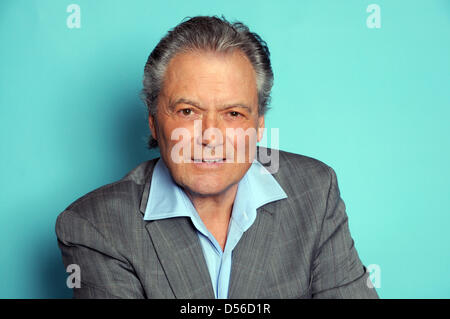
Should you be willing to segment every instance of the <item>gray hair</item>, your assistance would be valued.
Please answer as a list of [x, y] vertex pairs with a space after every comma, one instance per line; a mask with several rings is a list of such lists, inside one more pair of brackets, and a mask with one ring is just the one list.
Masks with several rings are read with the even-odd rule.
[[[149, 56], [144, 69], [143, 87], [141, 96], [147, 107], [149, 115], [156, 116], [158, 97], [161, 91], [166, 69], [171, 59], [178, 53], [193, 50], [200, 50], [218, 52], [229, 52], [235, 49], [240, 49], [247, 57], [255, 69], [258, 100], [258, 115], [265, 115], [271, 99], [270, 95], [273, 82], [273, 74], [270, 61], [270, 53], [266, 43], [259, 35], [250, 31], [248, 27], [241, 22], [230, 23], [223, 17], [211, 16], [204, 16], [188, 17], [189, 19], [181, 23], [167, 33], [156, 46]], [[158, 146], [157, 141], [150, 135], [148, 142], [148, 148], [152, 149]]]

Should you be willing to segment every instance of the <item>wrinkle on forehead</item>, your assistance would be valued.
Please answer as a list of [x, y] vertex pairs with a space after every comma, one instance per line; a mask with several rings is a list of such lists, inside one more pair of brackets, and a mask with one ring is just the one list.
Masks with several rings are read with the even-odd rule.
[[235, 50], [230, 53], [225, 53], [198, 51], [190, 51], [180, 53], [173, 57], [168, 66], [165, 75], [163, 88], [161, 95], [175, 99], [184, 97], [192, 100], [201, 101], [211, 105], [221, 105], [236, 102], [233, 100], [244, 100], [249, 104], [254, 104], [257, 108], [257, 99], [256, 74], [252, 65], [244, 53], [239, 50]]

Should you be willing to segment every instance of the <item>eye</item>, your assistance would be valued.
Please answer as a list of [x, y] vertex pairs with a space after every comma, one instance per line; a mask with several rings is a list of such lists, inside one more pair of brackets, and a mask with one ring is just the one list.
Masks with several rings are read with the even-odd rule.
[[187, 116], [192, 114], [192, 109], [188, 108], [184, 108], [186, 109], [181, 109], [179, 112], [183, 113], [181, 114]]
[[241, 115], [239, 112], [235, 111], [232, 111], [228, 113], [233, 117], [237, 117]]

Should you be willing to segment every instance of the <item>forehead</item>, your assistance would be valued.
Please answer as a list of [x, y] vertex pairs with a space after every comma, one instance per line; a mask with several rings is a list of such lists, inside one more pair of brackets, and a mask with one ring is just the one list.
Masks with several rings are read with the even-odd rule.
[[201, 103], [210, 104], [235, 102], [238, 100], [252, 105], [257, 103], [257, 96], [256, 75], [253, 66], [245, 55], [239, 49], [228, 53], [223, 53], [199, 51], [191, 51], [180, 53], [174, 56], [169, 63], [165, 74], [163, 86], [163, 93], [171, 99], [184, 98], [196, 100]]

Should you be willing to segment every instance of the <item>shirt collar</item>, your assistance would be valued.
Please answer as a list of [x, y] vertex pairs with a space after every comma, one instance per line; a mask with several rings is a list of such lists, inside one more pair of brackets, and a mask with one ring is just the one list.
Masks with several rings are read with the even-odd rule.
[[[255, 159], [250, 167], [238, 184], [238, 188], [233, 207], [232, 218], [243, 232], [252, 224], [256, 217], [256, 209], [270, 202], [278, 200], [283, 198], [287, 198], [287, 195], [276, 180], [264, 166]], [[144, 220], [153, 220], [184, 216], [191, 217], [194, 224], [200, 231], [206, 231], [192, 203], [180, 186], [176, 184], [162, 158], [157, 161], [152, 176], [150, 191], [144, 216]]]

